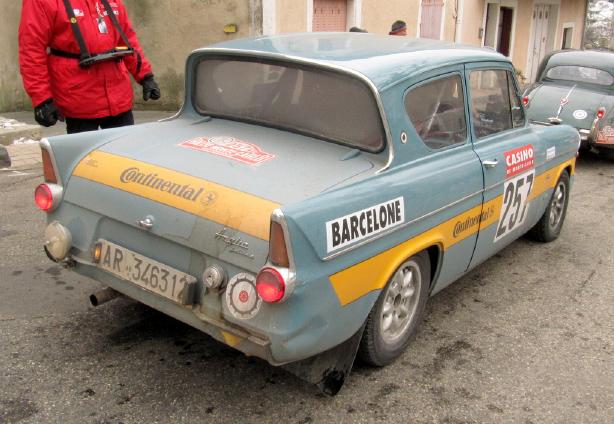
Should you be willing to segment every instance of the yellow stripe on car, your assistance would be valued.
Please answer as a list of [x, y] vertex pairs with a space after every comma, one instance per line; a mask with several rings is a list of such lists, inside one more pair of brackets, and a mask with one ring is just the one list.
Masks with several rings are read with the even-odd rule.
[[[330, 276], [331, 283], [338, 297], [340, 304], [344, 306], [375, 290], [382, 289], [398, 266], [409, 257], [432, 246], [438, 246], [444, 251], [464, 239], [475, 234], [479, 230], [498, 222], [500, 216], [502, 203], [502, 195], [482, 204], [470, 209], [410, 239], [388, 250]], [[534, 199], [549, 189], [554, 187], [563, 169], [571, 166], [572, 174], [575, 166], [575, 158], [557, 166], [553, 167], [538, 175], [529, 195], [529, 199]]]
[[74, 170], [73, 175], [146, 198], [207, 219], [264, 240], [269, 240], [270, 215], [272, 211], [281, 205], [274, 202], [215, 183], [168, 169], [105, 152], [95, 151], [83, 158]]

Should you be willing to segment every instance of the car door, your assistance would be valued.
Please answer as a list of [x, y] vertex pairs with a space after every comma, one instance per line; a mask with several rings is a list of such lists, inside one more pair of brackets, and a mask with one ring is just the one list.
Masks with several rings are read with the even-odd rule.
[[[483, 180], [480, 161], [473, 149], [468, 124], [468, 116], [463, 69], [462, 65], [444, 70], [408, 88], [405, 97], [405, 111], [412, 128], [406, 146], [408, 150], [408, 166], [401, 172], [408, 198], [414, 200], [409, 202], [406, 213], [409, 220], [418, 222], [411, 229], [422, 227], [443, 234], [445, 252], [434, 291], [439, 290], [458, 278], [467, 269], [475, 246], [482, 203]], [[422, 159], [411, 160], [418, 157]]]
[[535, 181], [535, 170], [539, 165], [538, 160], [540, 147], [537, 139], [532, 133], [526, 122], [512, 68], [505, 63], [490, 63], [486, 64], [467, 64], [465, 73], [468, 95], [472, 138], [474, 149], [481, 161], [484, 181], [484, 202], [476, 247], [469, 269], [478, 264], [526, 232], [535, 215], [540, 208], [536, 205], [531, 205], [530, 193]]

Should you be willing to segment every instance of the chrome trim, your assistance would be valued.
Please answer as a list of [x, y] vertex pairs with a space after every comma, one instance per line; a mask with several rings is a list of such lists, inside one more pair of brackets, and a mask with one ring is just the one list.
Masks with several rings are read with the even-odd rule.
[[270, 258], [268, 258], [266, 264], [262, 267], [264, 268], [268, 267], [274, 269], [280, 273], [284, 279], [286, 287], [284, 295], [277, 303], [284, 302], [292, 293], [296, 285], [296, 269], [293, 252], [291, 251], [290, 235], [285, 216], [280, 208], [275, 208], [271, 214], [271, 221], [281, 225], [284, 235], [284, 239], [289, 262], [289, 267], [287, 268], [280, 267], [271, 263]]
[[[388, 146], [388, 159], [386, 164], [375, 173], [376, 175], [388, 169], [391, 165], [395, 156], [394, 147], [389, 125], [381, 99], [379, 91], [373, 82], [365, 75], [355, 70], [316, 59], [308, 59], [301, 57], [261, 51], [255, 50], [242, 50], [227, 48], [214, 48], [203, 48], [193, 51], [191, 55], [204, 54], [212, 54], [231, 55], [248, 57], [269, 59], [318, 67], [323, 69], [332, 70], [352, 76], [361, 80], [370, 88], [374, 96], [380, 115], [384, 129], [386, 138], [384, 148]], [[191, 94], [186, 92], [186, 96]]]
[[48, 210], [44, 212], [48, 213], [53, 211], [58, 207], [61, 202], [63, 194], [63, 188], [62, 186], [58, 184], [50, 183], [45, 182], [44, 184], [50, 189], [52, 196], [52, 207]]
[[546, 126], [552, 126], [553, 124], [549, 122], [538, 121], [534, 120], [529, 120], [529, 123], [534, 124]]
[[[323, 261], [327, 261], [349, 252], [363, 246], [391, 233], [428, 218], [445, 210], [463, 202], [475, 196], [483, 194], [486, 190], [480, 190], [455, 201], [407, 222], [390, 229], [382, 232], [370, 238], [361, 241], [353, 245], [349, 246], [329, 255], [323, 257]], [[500, 183], [493, 186], [495, 186], [504, 183]]]
[[48, 138], [42, 138], [39, 142], [39, 147], [40, 145], [41, 149], [45, 149], [49, 154], [54, 172], [55, 177], [56, 175], [57, 184], [61, 186], [63, 185], [62, 182], [61, 178], [58, 172], [58, 169], [56, 159], [50, 144]]
[[553, 118], [549, 118], [549, 121], [550, 120], [554, 119], [559, 121], [557, 123], [563, 122], [559, 119], [559, 117], [562, 112], [564, 107], [568, 104], [569, 100], [569, 97], [574, 90], [577, 86], [577, 84], [574, 84], [564, 98], [561, 98], [559, 108], [558, 108], [556, 116]]

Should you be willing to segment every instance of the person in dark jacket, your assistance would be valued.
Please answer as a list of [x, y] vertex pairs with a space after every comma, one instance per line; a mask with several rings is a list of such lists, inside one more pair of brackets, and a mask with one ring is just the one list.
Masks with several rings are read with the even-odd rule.
[[[35, 109], [35, 120], [43, 126], [52, 126], [59, 120], [66, 118], [67, 132], [72, 133], [134, 124], [132, 112], [133, 96], [129, 74], [142, 86], [144, 100], [156, 100], [160, 98], [160, 90], [154, 78], [150, 62], [146, 59], [121, 0], [23, 0], [21, 20], [19, 30], [19, 63], [25, 89]], [[116, 18], [110, 17], [109, 10]]]

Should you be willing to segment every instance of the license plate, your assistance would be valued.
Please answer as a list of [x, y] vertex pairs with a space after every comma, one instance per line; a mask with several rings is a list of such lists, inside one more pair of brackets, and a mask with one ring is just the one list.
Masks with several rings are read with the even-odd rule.
[[151, 292], [155, 293], [180, 304], [185, 305], [192, 304], [193, 295], [196, 282], [196, 278], [166, 265], [105, 240], [99, 240], [102, 246], [100, 259], [96, 266], [123, 279], [131, 282]]

